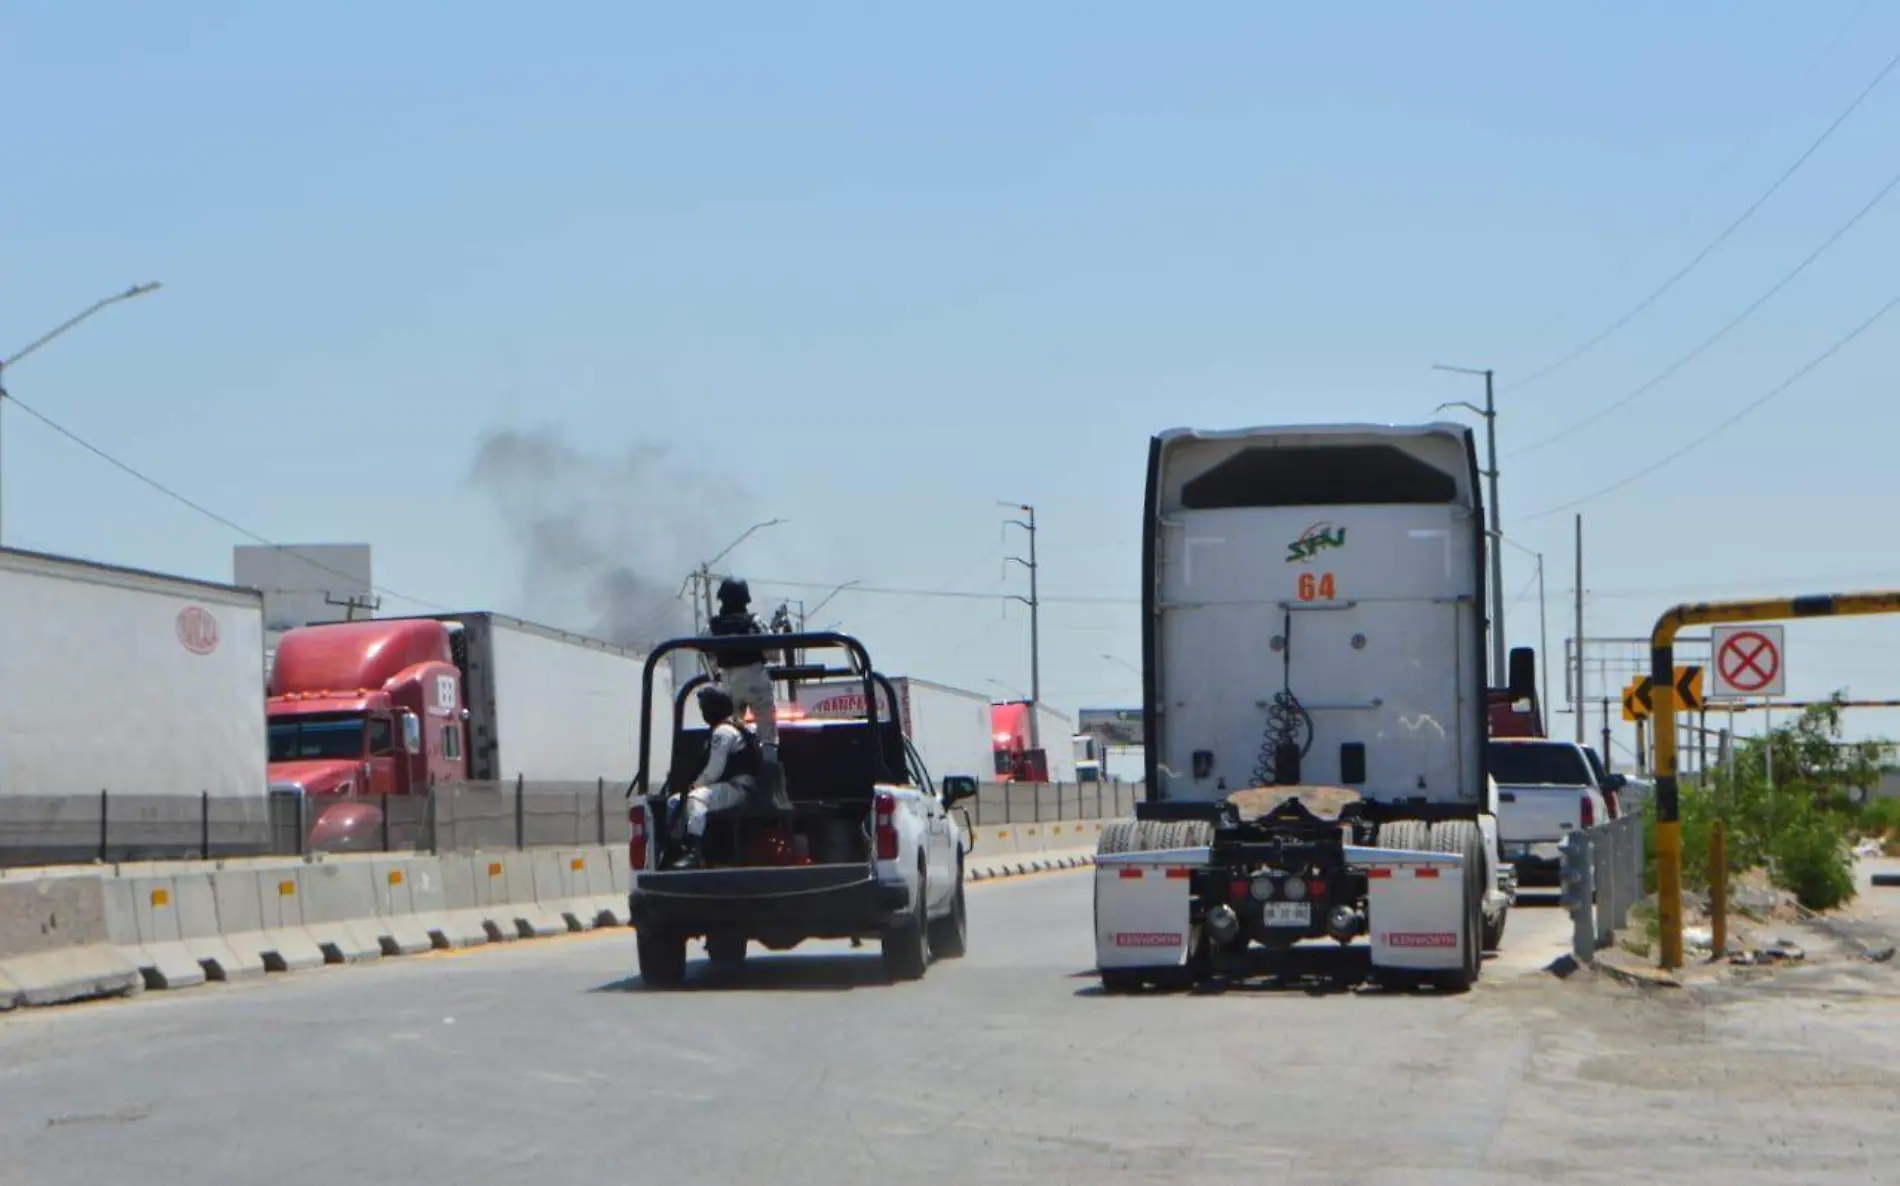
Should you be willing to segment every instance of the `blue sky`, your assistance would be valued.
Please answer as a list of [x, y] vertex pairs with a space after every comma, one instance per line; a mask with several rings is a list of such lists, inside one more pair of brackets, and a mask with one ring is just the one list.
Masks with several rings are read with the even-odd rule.
[[[787, 518], [732, 557], [761, 592], [821, 597], [827, 583], [986, 594], [1022, 591], [997, 499], [1034, 502], [1043, 531], [1044, 694], [1060, 707], [1133, 702], [1136, 614], [1135, 581], [1142, 453], [1155, 428], [1319, 420], [1417, 420], [1480, 389], [1431, 362], [1497, 368], [1506, 532], [1545, 557], [1553, 639], [1570, 634], [1570, 512], [1547, 515], [1667, 456], [1787, 377], [1893, 298], [1900, 197], [1880, 206], [1731, 335], [1627, 406], [1548, 447], [1522, 451], [1647, 382], [1769, 289], [1890, 180], [1900, 115], [1897, 71], [1740, 230], [1664, 296], [1597, 347], [1521, 389], [1512, 386], [1619, 319], [1758, 198], [1900, 49], [1900, 11], [1867, 3], [1165, 5], [721, 6], [426, 4], [147, 4], [10, 4], [0, 39], [0, 104], [9, 114], [8, 183], [0, 192], [0, 352], [11, 350], [106, 292], [158, 278], [162, 292], [108, 311], [7, 374], [13, 394], [113, 455], [275, 542], [370, 541], [379, 585], [428, 602], [588, 625], [578, 595], [529, 574], [493, 492], [470, 475], [484, 431], [544, 433], [572, 458], [559, 488], [609, 550], [665, 585], [759, 518]], [[1897, 311], [1799, 383], [1660, 473], [1584, 502], [1588, 633], [1635, 636], [1677, 598], [1900, 583], [1893, 525], [1900, 406], [1884, 392], [1900, 331]], [[224, 579], [239, 535], [127, 478], [10, 407], [4, 421], [6, 543]], [[1003, 601], [845, 592], [823, 614], [864, 635], [887, 668], [991, 692], [1028, 684], [1024, 615]], [[1900, 696], [1900, 620], [1791, 626], [1791, 692]], [[1537, 642], [1533, 565], [1513, 551], [1506, 570], [1512, 640]], [[1900, 721], [1865, 713], [1856, 731], [1900, 733]]]

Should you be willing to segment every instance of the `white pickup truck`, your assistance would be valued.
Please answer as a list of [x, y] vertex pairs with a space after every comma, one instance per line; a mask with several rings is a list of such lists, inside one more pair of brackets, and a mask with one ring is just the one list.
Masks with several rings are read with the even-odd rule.
[[769, 673], [778, 683], [848, 677], [860, 683], [867, 714], [859, 718], [780, 721], [778, 751], [785, 800], [774, 804], [769, 796], [712, 814], [707, 823], [704, 867], [671, 869], [673, 794], [684, 791], [704, 762], [708, 730], [687, 721], [687, 708], [705, 675], [684, 682], [673, 698], [672, 727], [656, 754], [652, 738], [654, 674], [662, 659], [679, 650], [716, 652], [712, 639], [682, 639], [658, 645], [647, 659], [641, 721], [640, 768], [632, 788], [630, 864], [636, 875], [629, 899], [643, 988], [670, 989], [685, 980], [687, 943], [703, 937], [711, 963], [731, 970], [742, 964], [749, 942], [782, 952], [811, 939], [879, 940], [886, 972], [895, 981], [921, 978], [932, 958], [956, 958], [966, 950], [964, 858], [971, 845], [953, 805], [977, 794], [974, 775], [947, 775], [935, 787], [898, 719], [880, 715], [878, 707], [902, 703], [858, 641], [843, 634], [820, 633], [772, 635], [772, 645], [793, 653], [827, 648], [848, 653], [847, 667], [773, 667]]
[[1600, 782], [1595, 761], [1583, 745], [1555, 739], [1495, 738], [1488, 743], [1487, 766], [1499, 789], [1499, 828], [1502, 857], [1516, 866], [1520, 885], [1556, 885], [1561, 873], [1560, 843], [1571, 830], [1596, 826], [1613, 817], [1610, 802], [1621, 785], [1622, 775], [1610, 774]]

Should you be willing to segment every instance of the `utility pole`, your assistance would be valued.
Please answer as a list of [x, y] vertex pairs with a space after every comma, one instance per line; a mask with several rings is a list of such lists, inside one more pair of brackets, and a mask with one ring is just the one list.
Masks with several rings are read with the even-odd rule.
[[1438, 412], [1450, 408], [1464, 408], [1482, 417], [1486, 426], [1488, 468], [1483, 473], [1488, 480], [1489, 530], [1491, 541], [1491, 602], [1490, 623], [1492, 650], [1492, 686], [1502, 686], [1507, 678], [1501, 547], [1503, 540], [1498, 485], [1499, 474], [1495, 432], [1494, 371], [1488, 368], [1481, 369], [1435, 364], [1433, 369], [1483, 377], [1485, 384], [1485, 402], [1481, 409], [1466, 401], [1453, 401], [1439, 405]]
[[351, 622], [356, 620], [355, 615], [358, 609], [368, 610], [372, 613], [380, 608], [380, 597], [351, 595], [339, 600], [326, 592], [324, 598], [325, 604], [346, 608], [346, 621]]
[[[1575, 552], [1575, 573], [1576, 689], [1575, 701], [1577, 708], [1576, 727], [1576, 740], [1578, 744], [1584, 744], [1585, 726], [1583, 709], [1585, 702], [1584, 648], [1584, 610], [1583, 553], [1581, 517], [1579, 512], [1574, 520]], [[1606, 708], [1606, 735], [1608, 729]], [[1606, 736], [1606, 763], [1608, 741]]]
[[1030, 592], [1027, 598], [1014, 596], [1030, 608], [1031, 681], [1029, 718], [1030, 748], [1042, 749], [1039, 721], [1040, 692], [1039, 627], [1039, 608], [1037, 546], [1037, 532], [1034, 507], [1029, 505], [998, 502], [1001, 506], [1013, 508], [1024, 513], [1027, 520], [1009, 520], [1008, 523], [1024, 528], [1029, 536], [1028, 560], [1013, 556], [1006, 557], [1006, 562], [1022, 564], [1029, 572]]
[[[162, 287], [157, 281], [132, 286], [123, 291], [101, 299], [26, 345], [11, 356], [0, 361], [0, 413], [9, 397], [4, 387], [4, 377], [7, 370], [43, 346], [64, 334], [108, 306], [153, 292]], [[0, 512], [3, 512], [4, 481], [0, 476]], [[4, 469], [4, 450], [0, 446], [0, 475]], [[0, 543], [3, 543], [3, 519], [0, 519]]]

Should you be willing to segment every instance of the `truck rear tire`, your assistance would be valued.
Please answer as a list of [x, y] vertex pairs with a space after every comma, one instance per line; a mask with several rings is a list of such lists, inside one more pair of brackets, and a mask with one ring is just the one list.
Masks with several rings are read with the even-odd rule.
[[679, 987], [685, 980], [686, 949], [687, 943], [685, 936], [659, 929], [644, 926], [637, 929], [636, 942], [639, 970], [643, 986], [648, 989], [665, 990]]
[[1098, 840], [1097, 855], [1109, 855], [1137, 851], [1138, 837], [1141, 822], [1132, 818], [1119, 818], [1107, 824]]
[[928, 930], [926, 917], [927, 887], [920, 868], [919, 890], [915, 906], [909, 917], [886, 932], [882, 938], [881, 953], [886, 974], [894, 982], [919, 980], [925, 975], [929, 961]]
[[1500, 909], [1495, 920], [1486, 919], [1483, 928], [1483, 946], [1486, 951], [1495, 952], [1500, 949], [1509, 913], [1509, 906]]
[[964, 957], [967, 947], [967, 919], [963, 880], [960, 866], [958, 881], [950, 912], [944, 917], [929, 923], [928, 940], [931, 955], [938, 958], [951, 959]]
[[1465, 872], [1464, 885], [1465, 894], [1464, 961], [1460, 970], [1436, 977], [1439, 986], [1455, 991], [1468, 990], [1481, 977], [1486, 928], [1483, 912], [1485, 858], [1482, 835], [1474, 820], [1448, 820], [1430, 825], [1429, 851], [1462, 855]]
[[1406, 819], [1389, 821], [1380, 825], [1377, 834], [1377, 846], [1385, 849], [1420, 851], [1434, 851], [1429, 847], [1430, 839], [1429, 826], [1423, 821]]

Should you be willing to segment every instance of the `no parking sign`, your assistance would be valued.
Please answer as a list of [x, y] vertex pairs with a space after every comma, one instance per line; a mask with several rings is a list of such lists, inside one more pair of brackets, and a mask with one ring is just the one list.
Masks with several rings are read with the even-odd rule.
[[1717, 626], [1712, 629], [1711, 699], [1776, 698], [1784, 696], [1786, 687], [1784, 629], [1781, 625]]

